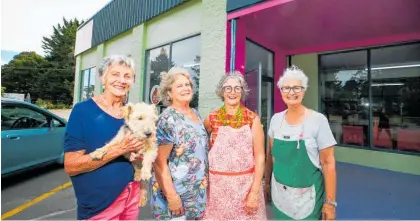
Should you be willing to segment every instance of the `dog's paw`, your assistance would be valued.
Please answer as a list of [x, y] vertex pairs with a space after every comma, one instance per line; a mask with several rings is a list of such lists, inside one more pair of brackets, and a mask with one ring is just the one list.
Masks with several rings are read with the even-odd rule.
[[101, 150], [97, 150], [89, 154], [93, 160], [101, 160], [105, 154], [106, 152]]

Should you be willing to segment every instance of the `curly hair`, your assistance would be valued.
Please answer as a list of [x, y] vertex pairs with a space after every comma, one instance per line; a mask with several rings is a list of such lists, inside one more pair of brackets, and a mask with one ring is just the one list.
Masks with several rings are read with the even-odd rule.
[[223, 90], [223, 86], [227, 80], [232, 79], [237, 79], [243, 89], [242, 92], [241, 100], [244, 101], [248, 95], [250, 90], [249, 89], [247, 84], [243, 76], [240, 72], [236, 71], [234, 72], [229, 72], [222, 76], [217, 86], [216, 91], [217, 96], [223, 101], [224, 101]]
[[169, 97], [168, 92], [172, 90], [172, 85], [175, 81], [177, 77], [181, 75], [187, 78], [189, 81], [192, 88], [193, 90], [194, 86], [193, 81], [189, 73], [186, 69], [178, 67], [173, 67], [167, 72], [162, 72], [160, 76], [161, 78], [159, 92], [160, 90], [160, 96], [164, 105], [168, 106], [172, 104], [172, 99]]

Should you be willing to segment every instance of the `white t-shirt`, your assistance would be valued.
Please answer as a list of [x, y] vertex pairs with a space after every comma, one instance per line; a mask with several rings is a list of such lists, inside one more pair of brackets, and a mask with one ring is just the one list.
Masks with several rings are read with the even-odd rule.
[[327, 118], [322, 114], [318, 112], [314, 111], [309, 111], [302, 123], [298, 125], [289, 125], [285, 119], [285, 115], [286, 111], [282, 111], [284, 112], [276, 113], [272, 118], [269, 127], [268, 135], [270, 138], [288, 141], [295, 141], [299, 139], [299, 135], [302, 133], [308, 155], [313, 164], [322, 170], [319, 158], [319, 151], [326, 148], [333, 146], [337, 144], [335, 139], [330, 128]]

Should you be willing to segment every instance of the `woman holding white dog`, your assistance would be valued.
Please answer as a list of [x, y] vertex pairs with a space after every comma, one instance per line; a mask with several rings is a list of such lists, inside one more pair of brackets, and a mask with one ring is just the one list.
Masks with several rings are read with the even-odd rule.
[[155, 219], [160, 220], [174, 219], [189, 220], [200, 219], [203, 215], [205, 210], [207, 193], [207, 182], [208, 162], [207, 158], [208, 150], [208, 136], [199, 113], [194, 109], [190, 107], [190, 103], [193, 97], [193, 82], [188, 72], [181, 68], [173, 67], [166, 73], [162, 73], [160, 87], [160, 92], [162, 100], [169, 107], [160, 114], [157, 125], [158, 152], [158, 156], [154, 164], [154, 172], [151, 183], [152, 187], [152, 193], [151, 202]]
[[264, 143], [264, 134], [261, 122], [257, 114], [248, 109], [241, 104], [241, 100], [245, 100], [247, 94], [249, 90], [242, 74], [238, 72], [234, 72], [223, 76], [216, 90], [217, 94], [225, 104], [221, 108], [210, 113], [205, 122], [206, 129], [211, 135], [211, 148], [209, 152], [209, 198], [205, 215], [205, 219], [210, 220], [266, 220], [266, 209], [264, 201], [262, 182], [264, 171], [265, 154]]
[[128, 57], [115, 55], [104, 59], [102, 65], [98, 70], [104, 87], [104, 93], [75, 105], [71, 113], [65, 133], [64, 149], [65, 155], [64, 162], [65, 170], [70, 176], [77, 200], [77, 220], [138, 220], [139, 209], [138, 205], [140, 197], [140, 187], [138, 182], [133, 182], [134, 171], [131, 163], [122, 156], [127, 153], [135, 152], [143, 148], [145, 144], [143, 140], [134, 139], [129, 133], [122, 142], [111, 147], [101, 160], [92, 159], [89, 153], [106, 145], [117, 133], [120, 128], [124, 124], [122, 107], [135, 78], [134, 63], [132, 59]]

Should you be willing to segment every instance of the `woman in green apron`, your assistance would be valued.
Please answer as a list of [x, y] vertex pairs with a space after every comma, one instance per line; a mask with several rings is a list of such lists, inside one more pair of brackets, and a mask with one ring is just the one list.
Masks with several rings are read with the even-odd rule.
[[266, 192], [267, 196], [271, 195], [274, 211], [274, 220], [335, 220], [336, 179], [335, 162], [333, 148], [336, 143], [327, 120], [325, 116], [302, 105], [302, 101], [308, 84], [308, 78], [301, 70], [294, 66], [285, 71], [278, 83], [284, 101], [287, 106], [287, 110], [276, 114], [272, 117], [268, 133], [270, 140], [267, 163], [266, 176]]

